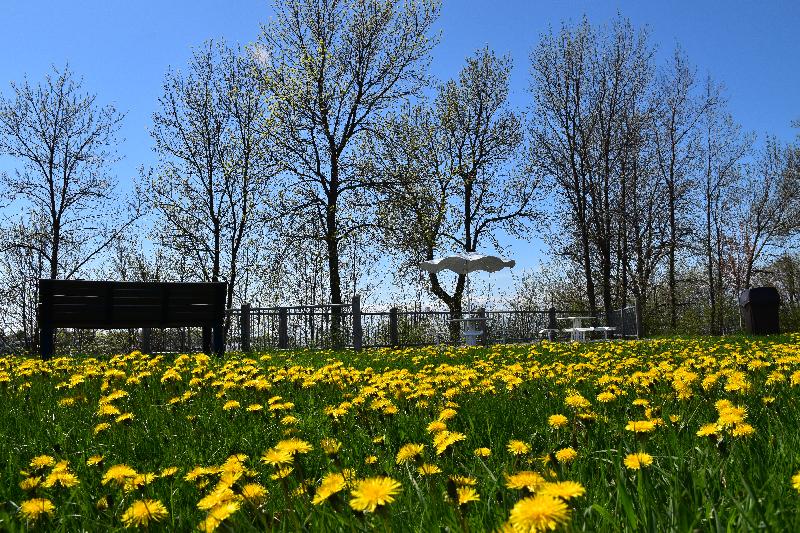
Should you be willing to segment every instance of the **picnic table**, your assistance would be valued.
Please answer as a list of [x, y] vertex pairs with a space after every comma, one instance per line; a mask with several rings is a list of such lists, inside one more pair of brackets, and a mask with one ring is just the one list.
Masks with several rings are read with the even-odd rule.
[[450, 323], [461, 323], [461, 334], [464, 339], [465, 346], [478, 346], [478, 338], [485, 335], [486, 329], [487, 317], [476, 316], [459, 319], [451, 319]]
[[594, 327], [582, 327], [582, 320], [594, 320], [597, 318], [593, 316], [572, 316], [568, 317], [561, 317], [557, 320], [566, 320], [572, 322], [572, 327], [563, 330], [570, 333], [572, 340], [580, 341], [585, 340], [585, 334], [588, 332], [594, 331]]

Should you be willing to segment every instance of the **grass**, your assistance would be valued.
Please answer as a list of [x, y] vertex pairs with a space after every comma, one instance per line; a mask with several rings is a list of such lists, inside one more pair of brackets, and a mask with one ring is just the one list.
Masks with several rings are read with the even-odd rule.
[[[586, 493], [565, 499], [570, 511], [557, 529], [568, 531], [800, 531], [799, 496], [790, 479], [800, 470], [798, 387], [800, 383], [800, 335], [771, 338], [674, 338], [632, 342], [390, 350], [232, 354], [221, 360], [204, 356], [152, 357], [136, 353], [103, 359], [61, 358], [46, 362], [18, 357], [0, 357], [0, 530], [122, 530], [124, 513], [136, 500], [155, 499], [164, 505], [169, 515], [149, 524], [150, 530], [195, 530], [200, 525], [226, 531], [352, 531], [376, 529], [390, 531], [497, 531], [505, 525], [519, 500], [547, 490], [544, 484], [522, 490], [509, 488], [508, 476], [523, 471], [537, 471], [548, 483], [568, 480], [580, 483]], [[386, 475], [403, 485], [392, 501], [367, 513], [351, 508], [352, 492], [360, 479]], [[300, 439], [314, 448], [291, 456], [292, 471], [283, 479], [271, 479], [278, 469], [259, 460], [264, 452], [287, 438]], [[42, 454], [67, 463], [66, 470], [78, 478], [74, 487], [46, 486], [55, 467], [31, 468], [31, 461]], [[326, 472], [355, 471], [344, 488], [319, 504], [311, 503]], [[127, 487], [101, 482], [111, 466], [122, 464], [156, 476], [127, 479]], [[441, 418], [448, 431], [464, 436], [437, 454], [429, 424]], [[479, 499], [459, 506], [453, 476], [472, 478]], [[24, 500], [50, 499], [55, 509], [34, 519], [19, 511]], [[235, 512], [198, 508], [198, 502], [216, 489], [231, 489], [212, 504], [234, 503]], [[625, 457], [640, 450], [652, 456], [652, 465], [635, 471], [625, 467]], [[423, 454], [399, 465], [396, 452], [407, 443], [425, 444]], [[256, 482], [269, 492], [263, 501], [242, 497], [243, 487]], [[103, 402], [120, 412], [99, 415], [101, 400], [119, 389], [128, 395]], [[530, 450], [517, 456], [506, 447], [512, 439], [524, 442]], [[637, 433], [626, 429], [631, 421], [647, 421], [652, 431]], [[555, 453], [568, 447], [578, 452], [574, 461], [558, 461]], [[559, 429], [547, 424], [551, 414], [564, 414], [569, 422]], [[326, 453], [321, 440], [333, 439], [342, 446], [336, 453]], [[421, 464], [435, 465], [442, 473], [420, 475]], [[713, 435], [698, 437], [698, 429], [712, 423]], [[22, 488], [20, 482], [39, 477], [39, 486]], [[87, 466], [88, 457], [102, 455], [101, 465]], [[489, 457], [476, 456], [474, 449], [490, 448]], [[179, 469], [172, 475], [159, 475], [169, 466]], [[581, 408], [578, 394], [590, 404]], [[115, 421], [127, 412], [133, 419]], [[263, 409], [247, 411], [255, 403]]]

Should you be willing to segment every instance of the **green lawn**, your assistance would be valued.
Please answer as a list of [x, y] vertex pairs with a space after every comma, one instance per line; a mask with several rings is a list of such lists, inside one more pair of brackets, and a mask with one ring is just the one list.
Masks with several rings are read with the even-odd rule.
[[[800, 382], [800, 335], [771, 338], [679, 338], [629, 342], [464, 348], [418, 348], [392, 351], [231, 354], [223, 360], [205, 356], [153, 357], [136, 353], [103, 359], [63, 358], [45, 362], [15, 356], [0, 359], [0, 530], [116, 530], [147, 517], [147, 512], [128, 511], [136, 501], [157, 500], [165, 510], [151, 512], [149, 529], [188, 530], [217, 527], [222, 531], [284, 530], [494, 531], [506, 526], [534, 532], [550, 518], [558, 531], [687, 531], [800, 530], [800, 495], [791, 481], [800, 468], [798, 389]], [[362, 480], [387, 476], [401, 485], [372, 511], [361, 510], [371, 494]], [[644, 451], [653, 463], [636, 471], [625, 466], [625, 458]], [[424, 444], [423, 452], [398, 463], [398, 452], [404, 444]], [[127, 465], [133, 470], [110, 481], [114, 465]], [[566, 423], [559, 429], [548, 424], [552, 414], [565, 415]], [[521, 473], [539, 481], [514, 489]], [[267, 450], [280, 459], [275, 466], [261, 460]], [[86, 460], [99, 454], [103, 461], [89, 467]], [[30, 465], [37, 456], [41, 469]]]

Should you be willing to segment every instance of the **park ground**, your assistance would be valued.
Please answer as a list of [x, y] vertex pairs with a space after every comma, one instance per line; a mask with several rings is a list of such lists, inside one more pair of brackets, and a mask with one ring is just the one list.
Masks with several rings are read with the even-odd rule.
[[136, 352], [104, 358], [65, 357], [49, 360], [12, 356], [0, 357], [0, 527], [9, 531], [119, 530], [139, 526], [155, 530], [316, 531], [550, 531], [797, 531], [800, 527], [800, 443], [798, 393], [800, 382], [800, 334], [762, 338], [741, 336], [495, 346], [486, 348], [434, 347], [335, 352], [309, 351], [230, 354], [220, 359], [200, 354], [150, 356]]

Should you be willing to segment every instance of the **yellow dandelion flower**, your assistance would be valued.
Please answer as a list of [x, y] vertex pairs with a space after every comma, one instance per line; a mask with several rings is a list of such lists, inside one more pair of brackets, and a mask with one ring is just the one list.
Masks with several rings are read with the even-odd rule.
[[716, 423], [709, 423], [703, 425], [696, 433], [697, 436], [702, 437], [709, 437], [714, 436], [718, 433], [719, 429]]
[[40, 455], [32, 459], [30, 463], [30, 467], [34, 470], [39, 470], [48, 467], [50, 467], [56, 464], [56, 460], [52, 457], [48, 455]]
[[138, 474], [134, 469], [127, 465], [114, 465], [107, 470], [101, 482], [103, 485], [107, 485], [113, 481], [115, 483], [120, 487], [124, 485], [127, 479], [136, 477]]
[[796, 491], [800, 492], [800, 472], [798, 472], [791, 478], [792, 486]]
[[293, 467], [283, 467], [279, 469], [274, 473], [269, 477], [274, 480], [283, 479], [287, 478], [293, 471]]
[[34, 476], [32, 477], [28, 477], [24, 479], [19, 483], [19, 487], [24, 491], [29, 491], [39, 486], [43, 479], [39, 476]]
[[596, 398], [599, 402], [603, 403], [607, 403], [615, 399], [616, 395], [611, 392], [605, 391], [600, 393], [599, 393]]
[[55, 507], [49, 499], [43, 498], [36, 498], [24, 501], [20, 505], [19, 512], [25, 519], [33, 521], [38, 520], [43, 515], [53, 516], [55, 509]]
[[268, 493], [265, 487], [258, 483], [248, 483], [242, 487], [240, 496], [245, 501], [254, 505], [260, 505], [265, 500]]
[[447, 428], [445, 422], [439, 420], [428, 423], [427, 430], [430, 433], [434, 433], [446, 430]]
[[431, 475], [437, 474], [443, 472], [438, 466], [433, 464], [426, 463], [417, 468], [418, 473], [422, 476]]
[[424, 444], [417, 444], [409, 443], [411, 444], [406, 444], [401, 447], [396, 456], [396, 464], [404, 464], [412, 461], [418, 456], [422, 454], [425, 446]]
[[561, 414], [554, 414], [548, 417], [548, 425], [553, 428], [557, 429], [566, 426], [568, 422], [568, 418]]
[[735, 437], [745, 437], [754, 434], [755, 430], [752, 425], [745, 423], [739, 423], [732, 429], [731, 434]]
[[198, 509], [205, 510], [209, 510], [222, 504], [232, 501], [238, 500], [237, 495], [227, 486], [223, 485], [217, 487], [210, 493], [198, 501], [197, 505]]
[[567, 463], [571, 462], [577, 458], [578, 454], [572, 447], [568, 447], [558, 450], [555, 454], [555, 458], [561, 463]]
[[443, 422], [448, 420], [451, 419], [456, 416], [457, 412], [455, 409], [445, 409], [440, 412], [440, 413], [438, 417], [438, 421]]
[[648, 467], [653, 464], [653, 457], [645, 452], [639, 452], [627, 455], [624, 460], [624, 463], [627, 468], [631, 470], [638, 470], [643, 468]]
[[93, 455], [86, 460], [86, 465], [90, 467], [95, 466], [101, 466], [104, 459], [103, 455]]
[[125, 423], [130, 422], [134, 419], [134, 415], [131, 413], [124, 413], [117, 417], [115, 420], [116, 423]]
[[535, 492], [546, 480], [539, 473], [531, 471], [521, 471], [514, 474], [506, 474], [506, 487], [513, 490], [526, 489], [531, 492]]
[[455, 485], [460, 486], [477, 486], [477, 479], [473, 477], [469, 476], [450, 476], [449, 478]]
[[248, 405], [246, 409], [249, 412], [257, 412], [263, 410], [263, 404], [254, 403], [249, 405]]
[[525, 498], [517, 502], [512, 509], [509, 518], [515, 532], [525, 532], [536, 533], [549, 530], [554, 530], [558, 527], [566, 524], [569, 519], [569, 511], [566, 503], [560, 499], [547, 495], [538, 495], [533, 497]]
[[50, 473], [42, 484], [42, 487], [49, 488], [59, 485], [66, 488], [78, 485], [80, 482], [77, 476], [73, 473], [63, 470], [55, 470]]
[[316, 490], [314, 498], [312, 500], [312, 504], [318, 505], [328, 500], [332, 496], [342, 491], [346, 486], [347, 480], [344, 474], [340, 473], [328, 473], [322, 478], [320, 485]]
[[365, 458], [365, 464], [369, 465], [374, 464], [378, 462], [378, 457], [374, 455], [370, 455]]
[[633, 432], [642, 434], [651, 432], [655, 429], [656, 425], [653, 421], [649, 420], [641, 420], [639, 421], [629, 421], [626, 426], [625, 430]]
[[455, 489], [458, 501], [458, 505], [465, 505], [471, 502], [480, 501], [480, 497], [474, 488], [470, 487], [459, 487]]
[[474, 450], [474, 455], [478, 457], [489, 457], [492, 453], [490, 448], [485, 447], [481, 447]]
[[511, 440], [507, 446], [508, 451], [514, 455], [522, 455], [528, 453], [530, 450], [530, 446], [524, 442], [519, 440]]
[[216, 530], [222, 522], [239, 510], [240, 506], [239, 502], [235, 501], [230, 501], [209, 510], [207, 517], [198, 526], [198, 530], [205, 532], [212, 532]]
[[299, 454], [305, 454], [309, 452], [313, 449], [313, 446], [309, 443], [300, 439], [294, 438], [280, 441], [273, 447], [277, 450], [282, 450], [287, 452], [292, 455]]
[[292, 415], [285, 415], [280, 421], [281, 424], [286, 426], [290, 426], [295, 425], [299, 422], [298, 418]]
[[168, 477], [170, 477], [174, 475], [178, 472], [178, 468], [176, 467], [169, 467], [162, 469], [162, 470], [159, 474], [159, 476], [163, 478]]
[[400, 483], [393, 479], [388, 477], [374, 477], [359, 481], [351, 492], [350, 506], [357, 511], [370, 512], [374, 512], [378, 506], [381, 506], [394, 501], [394, 497], [399, 493], [402, 487]]
[[223, 410], [227, 411], [237, 409], [240, 407], [240, 402], [239, 402], [235, 400], [228, 400], [223, 406]]
[[116, 416], [122, 413], [115, 405], [109, 404], [104, 404], [100, 406], [97, 412], [98, 416]]
[[135, 501], [124, 513], [121, 518], [126, 527], [138, 526], [147, 527], [151, 521], [157, 522], [167, 517], [169, 514], [165, 506], [158, 500], [149, 499]]
[[138, 475], [136, 471], [128, 465], [121, 464], [112, 466], [105, 473], [101, 481], [102, 485], [107, 485], [112, 481], [121, 487], [124, 485], [127, 479], [136, 477]]
[[445, 430], [435, 434], [433, 441], [435, 446], [437, 455], [441, 455], [451, 445], [457, 442], [465, 440], [467, 436], [462, 433]]
[[338, 453], [342, 447], [342, 443], [334, 438], [322, 438], [320, 445], [326, 455], [334, 455]]
[[587, 399], [580, 394], [576, 393], [568, 396], [565, 399], [565, 404], [570, 407], [574, 409], [583, 409], [588, 408], [591, 404]]
[[720, 410], [717, 424], [723, 427], [731, 427], [744, 421], [747, 416], [746, 409], [743, 407], [729, 406]]
[[261, 460], [262, 462], [273, 466], [277, 466], [291, 464], [293, 461], [293, 455], [288, 451], [284, 449], [270, 448], [262, 454]]
[[537, 490], [537, 494], [549, 495], [566, 501], [584, 495], [586, 490], [581, 483], [567, 480], [568, 481], [547, 482], [543, 483]]
[[95, 504], [95, 508], [98, 510], [104, 510], [108, 509], [109, 505], [109, 499], [107, 495], [106, 495], [99, 497]]
[[107, 430], [111, 427], [110, 423], [105, 422], [96, 425], [93, 430], [94, 435], [96, 435], [103, 431]]

